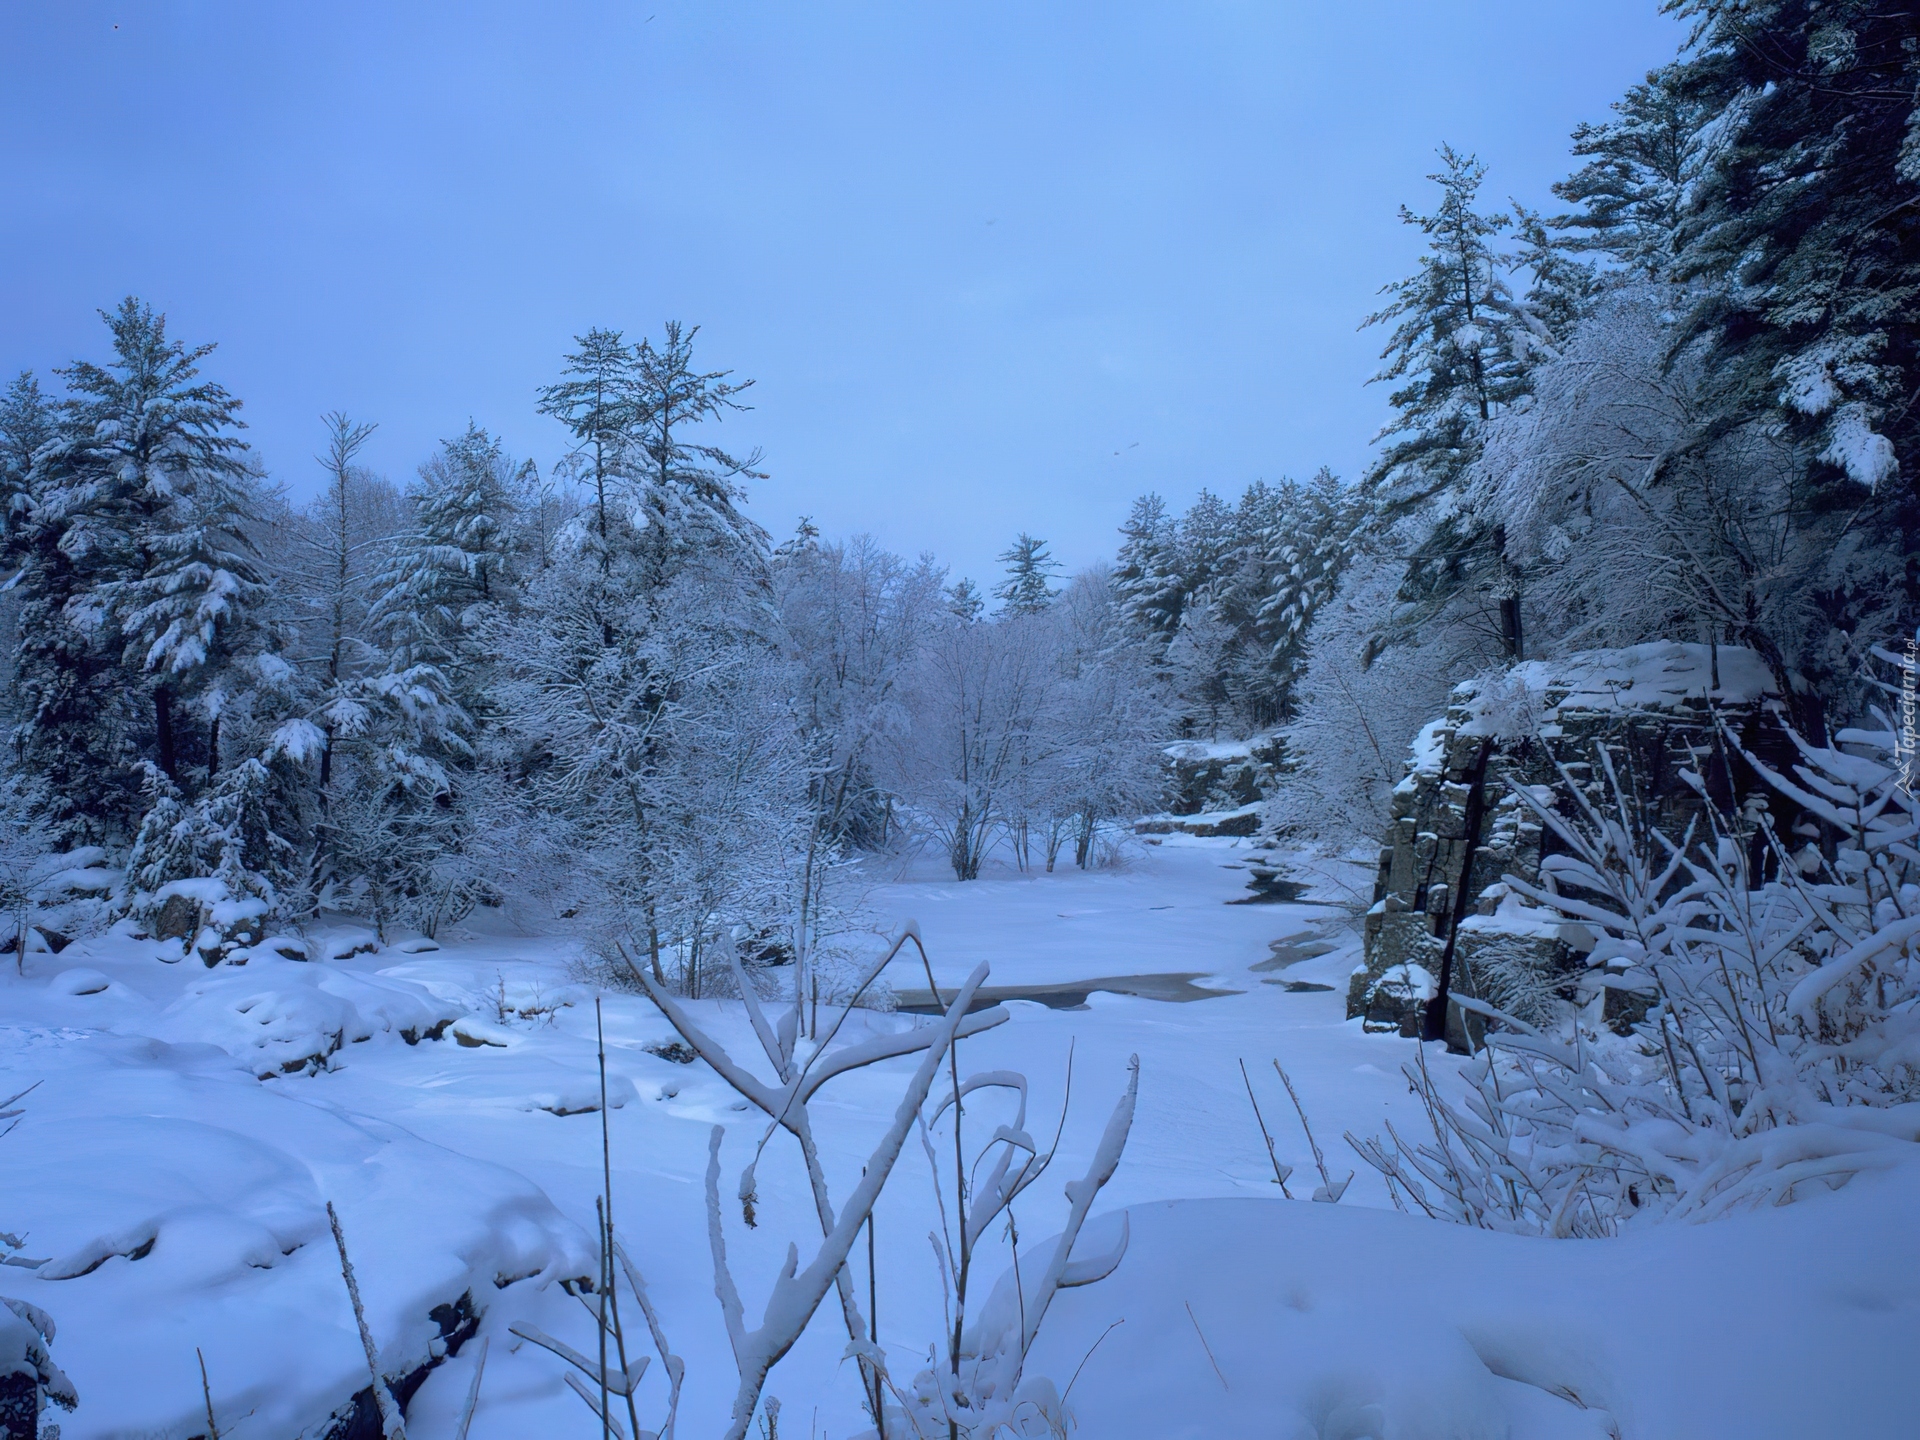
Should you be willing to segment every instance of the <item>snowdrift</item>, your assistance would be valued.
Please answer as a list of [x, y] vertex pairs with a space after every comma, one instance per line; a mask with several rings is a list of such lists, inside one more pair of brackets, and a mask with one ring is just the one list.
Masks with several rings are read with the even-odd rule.
[[[0, 1216], [25, 1244], [0, 1287], [57, 1318], [56, 1358], [81, 1396], [80, 1409], [60, 1419], [67, 1440], [204, 1430], [197, 1347], [231, 1416], [247, 1415], [251, 1434], [317, 1434], [368, 1380], [324, 1207], [331, 1199], [341, 1216], [386, 1374], [413, 1374], [445, 1353], [443, 1333], [488, 1308], [500, 1288], [593, 1274], [592, 1242], [531, 1182], [507, 1168], [448, 1151], [373, 1117], [345, 1113], [278, 1074], [347, 1043], [445, 1025], [460, 1011], [411, 983], [298, 963], [256, 964], [191, 979], [184, 995], [144, 1025], [181, 1041], [53, 1025], [0, 1025], [0, 1094], [37, 1082], [15, 1131], [0, 1142]], [[146, 1008], [127, 984], [90, 969], [68, 969], [46, 988], [42, 1005], [108, 1020]]]
[[[1605, 1242], [1506, 1236], [1377, 1210], [1262, 1199], [1176, 1201], [1130, 1207], [1131, 1247], [1108, 1280], [1058, 1296], [1028, 1369], [1064, 1385], [1083, 1437], [1267, 1437], [1282, 1440], [1716, 1440], [1916, 1433], [1920, 1411], [1909, 1376], [1920, 1342], [1920, 1233], [1911, 1223], [1920, 1194], [1920, 1165], [1889, 1176], [1860, 1177], [1840, 1192], [1705, 1225], [1665, 1224]], [[1082, 1243], [1090, 1251], [1110, 1243], [1118, 1217], [1090, 1225]]]

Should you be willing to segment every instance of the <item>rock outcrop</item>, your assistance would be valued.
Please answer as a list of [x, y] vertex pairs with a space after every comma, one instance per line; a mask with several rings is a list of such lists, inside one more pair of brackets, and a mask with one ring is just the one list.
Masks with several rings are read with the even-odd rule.
[[[1657, 643], [1520, 665], [1498, 678], [1458, 686], [1446, 714], [1419, 732], [1383, 838], [1373, 904], [1365, 919], [1365, 960], [1351, 979], [1347, 1011], [1371, 1029], [1445, 1037], [1458, 1049], [1468, 1044], [1459, 1006], [1436, 1004], [1440, 991], [1475, 996], [1527, 1021], [1551, 1018], [1559, 1001], [1589, 998], [1579, 985], [1591, 936], [1526, 903], [1502, 882], [1509, 873], [1534, 881], [1555, 839], [1517, 794], [1518, 786], [1565, 814], [1567, 775], [1600, 800], [1594, 747], [1604, 746], [1659, 831], [1678, 841], [1710, 804], [1729, 811], [1764, 788], [1721, 731], [1723, 724], [1768, 763], [1788, 746], [1769, 672], [1759, 656], [1743, 648]], [[1606, 1018], [1618, 1023], [1632, 1016], [1636, 1001], [1626, 991], [1605, 990]]]
[[1204, 837], [1250, 837], [1259, 832], [1263, 800], [1272, 793], [1275, 777], [1289, 766], [1284, 739], [1270, 734], [1245, 741], [1210, 742], [1182, 741], [1167, 747], [1165, 811], [1136, 821], [1134, 828], [1137, 834], [1154, 835], [1181, 833]]
[[1287, 767], [1286, 745], [1282, 737], [1270, 735], [1243, 741], [1214, 742], [1182, 741], [1166, 747], [1168, 768], [1166, 810], [1168, 816], [1193, 816], [1204, 812], [1235, 811], [1256, 805], [1272, 791], [1274, 776]]

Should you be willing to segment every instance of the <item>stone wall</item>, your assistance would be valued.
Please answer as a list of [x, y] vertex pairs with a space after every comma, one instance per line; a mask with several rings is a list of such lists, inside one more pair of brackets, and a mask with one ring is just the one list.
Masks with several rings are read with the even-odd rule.
[[[1595, 747], [1602, 744], [1659, 829], [1677, 841], [1711, 803], [1730, 810], [1759, 788], [1758, 777], [1721, 741], [1721, 722], [1770, 763], [1787, 745], [1767, 670], [1756, 654], [1732, 647], [1661, 643], [1519, 665], [1504, 676], [1458, 687], [1446, 712], [1417, 736], [1381, 848], [1374, 902], [1364, 921], [1365, 959], [1351, 978], [1347, 1011], [1371, 1029], [1415, 1034], [1443, 1019], [1426, 1013], [1445, 973], [1450, 991], [1475, 996], [1529, 1021], [1551, 1019], [1558, 1001], [1574, 999], [1592, 937], [1525, 903], [1502, 883], [1508, 873], [1534, 880], [1555, 839], [1513, 789], [1518, 785], [1564, 814], [1569, 806], [1562, 769], [1597, 801], [1606, 793], [1596, 767]], [[1623, 991], [1607, 990], [1607, 1016], [1620, 1023], [1636, 1003]], [[1449, 1006], [1444, 1021], [1448, 1040], [1460, 1049], [1467, 1041], [1458, 1006]]]

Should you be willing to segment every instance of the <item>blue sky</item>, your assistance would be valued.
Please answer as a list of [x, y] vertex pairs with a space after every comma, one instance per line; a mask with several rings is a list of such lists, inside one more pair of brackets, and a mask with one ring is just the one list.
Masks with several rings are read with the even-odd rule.
[[751, 511], [778, 536], [807, 512], [830, 534], [862, 530], [985, 579], [1015, 531], [1039, 533], [1073, 566], [1109, 553], [1132, 496], [1153, 487], [1182, 505], [1203, 485], [1233, 494], [1253, 478], [1362, 468], [1386, 407], [1372, 374], [1380, 336], [1355, 330], [1382, 283], [1410, 269], [1419, 238], [1394, 218], [1402, 200], [1424, 207], [1439, 141], [1477, 152], [1490, 168], [1489, 195], [1542, 204], [1566, 167], [1566, 133], [1675, 51], [1681, 30], [1649, 0], [1427, 0], [1423, 3], [810, 3], [734, 0], [519, 4], [11, 3], [0, 8], [0, 368], [46, 368], [103, 349], [96, 309], [134, 292], [166, 312], [179, 338], [220, 342], [209, 371], [242, 396], [261, 458], [296, 495], [312, 492], [322, 410], [379, 421], [373, 463], [398, 480], [471, 416], [546, 466], [564, 438], [532, 405], [574, 333], [596, 324], [652, 334], [667, 317], [700, 324], [702, 358], [759, 382], [721, 440], [767, 454]]

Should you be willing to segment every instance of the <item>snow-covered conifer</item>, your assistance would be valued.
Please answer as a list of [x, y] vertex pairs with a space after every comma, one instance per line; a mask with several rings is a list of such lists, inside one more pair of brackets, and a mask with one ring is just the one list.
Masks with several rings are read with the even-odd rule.
[[992, 592], [1002, 603], [1001, 614], [1030, 615], [1044, 611], [1058, 593], [1050, 581], [1060, 567], [1047, 550], [1045, 542], [1022, 531], [1011, 547], [998, 557], [1007, 567], [1007, 578]]
[[427, 666], [445, 677], [456, 702], [471, 716], [485, 709], [486, 631], [514, 597], [510, 550], [513, 513], [512, 467], [498, 442], [484, 430], [470, 423], [463, 435], [443, 443], [441, 454], [423, 466], [412, 496], [415, 508], [414, 528], [394, 548], [369, 621], [386, 643], [390, 670], [401, 675]]
[[638, 415], [636, 353], [619, 331], [596, 327], [575, 338], [576, 349], [564, 358], [563, 379], [540, 390], [538, 410], [560, 420], [571, 432], [584, 477], [593, 489], [594, 527], [603, 543], [608, 539], [611, 508], [618, 505], [617, 486], [638, 458], [631, 451]]
[[1308, 484], [1291, 487], [1290, 502], [1273, 520], [1261, 538], [1267, 548], [1268, 581], [1257, 619], [1267, 647], [1267, 663], [1280, 699], [1279, 718], [1289, 718], [1295, 709], [1294, 692], [1307, 666], [1307, 641], [1313, 621], [1335, 592], [1352, 551], [1360, 511], [1356, 496], [1323, 467]]
[[963, 576], [944, 591], [947, 608], [951, 614], [962, 622], [971, 623], [980, 619], [985, 612], [985, 601], [971, 579]]
[[1144, 633], [1158, 637], [1164, 643], [1177, 625], [1185, 591], [1179, 579], [1175, 545], [1175, 522], [1159, 494], [1150, 493], [1137, 498], [1126, 522], [1121, 527], [1122, 541], [1111, 581], [1129, 622]]
[[647, 550], [662, 582], [695, 555], [726, 564], [761, 565], [769, 541], [764, 531], [740, 511], [745, 480], [761, 478], [758, 450], [740, 458], [717, 445], [695, 439], [690, 432], [751, 408], [738, 398], [754, 382], [730, 380], [731, 371], [701, 372], [693, 362], [693, 345], [699, 329], [667, 321], [660, 344], [642, 340], [634, 360], [632, 443]]
[[1573, 130], [1573, 155], [1586, 163], [1552, 188], [1558, 197], [1580, 208], [1552, 220], [1552, 229], [1572, 232], [1563, 243], [1571, 250], [1601, 253], [1644, 276], [1657, 276], [1674, 258], [1703, 108], [1680, 91], [1681, 68], [1670, 65], [1652, 72], [1612, 106], [1618, 118], [1602, 123], [1583, 122]]
[[167, 337], [164, 317], [130, 298], [106, 318], [116, 358], [105, 367], [82, 361], [60, 372], [72, 394], [61, 403], [56, 437], [39, 447], [28, 480], [29, 504], [14, 537], [22, 599], [17, 666], [23, 708], [17, 741], [28, 771], [46, 780], [62, 837], [77, 842], [125, 835], [133, 825], [129, 762], [144, 756], [177, 777], [184, 765], [217, 763], [217, 702], [202, 709], [203, 732], [185, 702], [221, 694], [222, 673], [248, 650], [270, 649], [264, 637], [248, 633], [249, 609], [263, 583], [245, 526], [253, 484], [237, 429], [239, 402], [218, 385], [200, 380], [198, 367], [212, 346], [186, 347]]
[[24, 515], [30, 501], [29, 480], [36, 451], [54, 437], [57, 412], [51, 400], [42, 391], [36, 375], [23, 370], [0, 397], [0, 534], [8, 533]]
[[1504, 558], [1497, 525], [1461, 504], [1467, 474], [1479, 456], [1488, 422], [1527, 393], [1529, 370], [1545, 326], [1515, 299], [1505, 276], [1510, 264], [1493, 246], [1511, 225], [1511, 216], [1476, 209], [1484, 168], [1474, 157], [1441, 146], [1443, 169], [1429, 177], [1441, 187], [1440, 206], [1429, 216], [1402, 207], [1402, 221], [1420, 228], [1430, 245], [1415, 275], [1384, 287], [1393, 300], [1364, 323], [1394, 325], [1375, 382], [1400, 382], [1390, 397], [1397, 413], [1377, 438], [1389, 441], [1361, 482], [1376, 535], [1418, 516], [1418, 533], [1406, 536], [1406, 570], [1395, 614], [1385, 618], [1371, 648], [1410, 637], [1461, 598], [1489, 594], [1498, 604], [1503, 645], [1511, 659], [1522, 653], [1517, 577]]
[[[1920, 440], [1920, 332], [1911, 321], [1920, 284], [1920, 228], [1913, 217], [1920, 176], [1920, 110], [1913, 91], [1915, 29], [1910, 14], [1829, 0], [1751, 5], [1722, 0], [1684, 0], [1674, 8], [1695, 25], [1695, 36], [1671, 83], [1685, 102], [1705, 115], [1672, 274], [1701, 288], [1683, 333], [1711, 338], [1715, 409], [1724, 420], [1763, 419], [1804, 440], [1810, 451], [1807, 481], [1819, 491], [1842, 485], [1892, 493], [1903, 466], [1912, 469]], [[1919, 537], [1910, 508], [1903, 522], [1910, 553]]]
[[1392, 324], [1383, 367], [1373, 380], [1399, 384], [1389, 397], [1397, 413], [1379, 437], [1390, 441], [1366, 478], [1381, 514], [1391, 518], [1441, 495], [1456, 484], [1477, 455], [1480, 429], [1496, 412], [1524, 392], [1524, 371], [1511, 346], [1516, 307], [1494, 242], [1507, 232], [1510, 216], [1476, 209], [1485, 168], [1473, 157], [1442, 146], [1443, 169], [1428, 177], [1441, 187], [1440, 204], [1427, 216], [1402, 206], [1401, 219], [1427, 236], [1428, 246], [1415, 275], [1384, 287], [1391, 302], [1365, 320], [1366, 326]]

